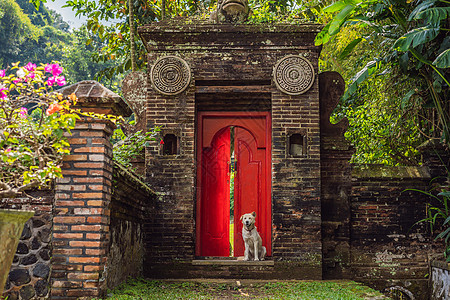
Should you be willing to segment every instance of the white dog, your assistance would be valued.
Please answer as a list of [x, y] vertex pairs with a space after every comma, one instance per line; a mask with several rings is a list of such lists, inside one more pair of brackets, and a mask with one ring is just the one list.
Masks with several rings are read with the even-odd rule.
[[266, 253], [266, 248], [262, 244], [262, 240], [255, 226], [256, 212], [251, 212], [253, 213], [248, 213], [241, 216], [241, 220], [243, 224], [242, 234], [245, 245], [245, 250], [244, 259], [245, 261], [252, 260], [264, 260]]

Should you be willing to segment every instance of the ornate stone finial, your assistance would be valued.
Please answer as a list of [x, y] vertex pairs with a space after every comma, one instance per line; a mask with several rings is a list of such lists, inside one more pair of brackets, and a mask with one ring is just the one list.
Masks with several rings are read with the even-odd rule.
[[215, 23], [225, 23], [223, 22], [232, 23], [241, 23], [247, 20], [250, 13], [250, 9], [248, 4], [248, 0], [218, 0], [217, 9], [211, 15], [210, 20]]
[[273, 79], [278, 89], [287, 94], [294, 95], [302, 94], [310, 89], [314, 82], [315, 75], [313, 66], [306, 58], [296, 55], [288, 55], [279, 60], [275, 66], [273, 72]]

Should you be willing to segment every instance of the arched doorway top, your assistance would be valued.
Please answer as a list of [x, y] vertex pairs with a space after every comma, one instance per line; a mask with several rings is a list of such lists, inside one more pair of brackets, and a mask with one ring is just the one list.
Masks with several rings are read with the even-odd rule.
[[[267, 117], [268, 113], [266, 112], [253, 112], [249, 117], [249, 114], [244, 112], [221, 112], [213, 113], [209, 112], [206, 114], [199, 113], [199, 120], [203, 129], [202, 147], [210, 147], [212, 141], [217, 133], [225, 128], [232, 126], [244, 128], [252, 134], [256, 141], [258, 147], [265, 147], [268, 143], [267, 139], [269, 138], [266, 133], [269, 125]], [[233, 117], [232, 121], [230, 123], [230, 117]], [[254, 130], [249, 130], [250, 127]]]

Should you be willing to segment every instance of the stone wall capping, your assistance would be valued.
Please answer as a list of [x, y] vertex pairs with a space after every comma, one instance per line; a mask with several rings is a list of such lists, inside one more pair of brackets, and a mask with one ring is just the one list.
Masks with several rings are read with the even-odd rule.
[[314, 40], [317, 33], [321, 31], [323, 25], [313, 24], [245, 24], [241, 25], [219, 24], [190, 24], [182, 23], [175, 25], [164, 22], [156, 22], [149, 25], [143, 26], [138, 28], [138, 33], [143, 41], [148, 53], [163, 51], [171, 51], [175, 52], [190, 51], [197, 51], [201, 48], [212, 50], [216, 49], [223, 52], [246, 49], [267, 49], [273, 51], [279, 50], [284, 51], [290, 49], [292, 50], [315, 51], [320, 47], [314, 46]]
[[[184, 19], [175, 19], [158, 22], [153, 22], [150, 24], [141, 26], [137, 29], [139, 34], [150, 32], [187, 32], [192, 32], [196, 31], [201, 32], [207, 31], [212, 32], [262, 32], [273, 32], [277, 33], [290, 32], [294, 32], [317, 33], [321, 31], [324, 26], [323, 24], [313, 23], [296, 24], [286, 23], [268, 24], [270, 23], [252, 24], [214, 24], [207, 22], [203, 22], [186, 18]], [[171, 26], [170, 30], [166, 29]]]
[[85, 109], [83, 111], [111, 114], [129, 117], [133, 112], [124, 99], [115, 93], [105, 87], [98, 82], [93, 80], [84, 80], [55, 91], [67, 96], [73, 93], [78, 97], [78, 102], [76, 107], [79, 107]]
[[431, 179], [428, 167], [418, 166], [389, 166], [373, 164], [353, 164], [352, 172], [352, 176], [356, 178], [367, 178], [390, 179], [399, 179], [416, 178]]
[[114, 162], [114, 171], [122, 175], [126, 178], [131, 181], [137, 186], [148, 194], [151, 195], [155, 195], [159, 194], [154, 191], [135, 174], [132, 172], [128, 170], [122, 165], [116, 162]]

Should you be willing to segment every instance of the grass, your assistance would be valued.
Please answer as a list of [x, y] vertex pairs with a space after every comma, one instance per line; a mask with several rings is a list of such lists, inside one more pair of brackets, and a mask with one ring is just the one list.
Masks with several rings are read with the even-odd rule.
[[351, 281], [297, 281], [269, 282], [247, 283], [241, 284], [235, 281], [213, 282], [196, 282], [198, 281], [178, 282], [160, 281], [140, 279], [130, 279], [127, 283], [120, 286], [108, 294], [108, 299], [124, 300], [127, 299], [195, 299], [281, 299], [286, 300], [290, 299], [347, 300], [368, 299], [382, 295], [382, 294], [364, 285]]

